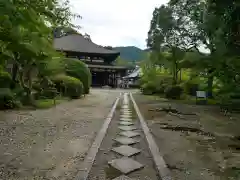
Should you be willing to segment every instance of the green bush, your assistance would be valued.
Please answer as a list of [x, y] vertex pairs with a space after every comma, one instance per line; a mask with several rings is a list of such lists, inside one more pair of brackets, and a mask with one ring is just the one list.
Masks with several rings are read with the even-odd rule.
[[0, 70], [0, 88], [9, 88], [10, 87], [12, 83], [12, 79], [10, 74], [7, 72]]
[[56, 87], [55, 89], [55, 84], [49, 79], [41, 79], [41, 81], [38, 81], [34, 82], [33, 87], [32, 85], [33, 89], [37, 92], [34, 93], [34, 99], [51, 99], [55, 98], [58, 94]]
[[149, 82], [150, 83], [144, 83], [142, 86], [142, 93], [146, 95], [151, 95], [155, 93], [156, 89], [155, 85], [154, 84]]
[[83, 83], [84, 91], [83, 93], [88, 95], [91, 84], [92, 76], [91, 78], [91, 73], [89, 69], [86, 65], [86, 64], [77, 59], [66, 58], [65, 61], [66, 72], [68, 76], [70, 76], [74, 77], [78, 79]]
[[81, 96], [83, 93], [83, 86], [82, 82], [78, 79], [70, 76], [62, 75], [58, 75], [52, 78], [53, 83], [57, 86], [56, 87], [57, 91], [63, 95], [74, 99], [81, 97]]
[[0, 108], [1, 110], [6, 109], [11, 109], [21, 106], [20, 102], [16, 101], [13, 93], [9, 88], [0, 88]]
[[39, 91], [34, 94], [34, 99], [38, 100], [39, 99], [54, 99], [58, 94], [58, 92], [56, 88], [49, 88], [51, 87], [42, 89], [42, 91]]
[[166, 98], [171, 99], [180, 99], [181, 95], [183, 91], [183, 89], [179, 86], [170, 86], [165, 89], [165, 94]]
[[142, 85], [141, 86], [143, 94], [149, 95], [154, 94], [164, 94], [165, 89], [168, 85], [172, 83], [172, 77], [165, 75], [158, 75], [160, 76], [156, 76], [158, 77], [154, 79], [150, 79], [149, 81], [142, 82]]
[[194, 80], [188, 80], [188, 81], [184, 83], [182, 87], [183, 87], [185, 93], [192, 96], [196, 96], [196, 92], [199, 88], [199, 87], [198, 83], [193, 81]]

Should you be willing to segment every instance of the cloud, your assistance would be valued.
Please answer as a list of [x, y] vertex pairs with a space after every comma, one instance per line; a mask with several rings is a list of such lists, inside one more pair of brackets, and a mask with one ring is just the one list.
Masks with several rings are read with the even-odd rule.
[[85, 32], [89, 34], [94, 42], [101, 45], [120, 46], [137, 46], [141, 48], [145, 48], [146, 43], [147, 33], [149, 29], [151, 19], [154, 8], [159, 6], [167, 2], [167, 0], [70, 0], [73, 12], [80, 14], [83, 18], [80, 20], [74, 20], [74, 23], [82, 27], [81, 32]]

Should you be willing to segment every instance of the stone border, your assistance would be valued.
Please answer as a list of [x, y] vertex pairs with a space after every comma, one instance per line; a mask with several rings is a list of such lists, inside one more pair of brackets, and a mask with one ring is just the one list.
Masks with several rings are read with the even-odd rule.
[[78, 174], [76, 176], [75, 180], [87, 180], [88, 176], [94, 162], [96, 156], [98, 152], [100, 146], [107, 132], [107, 130], [112, 119], [117, 106], [120, 99], [120, 97], [118, 97], [115, 102], [102, 127], [98, 133], [91, 147], [88, 151], [88, 153], [85, 158], [83, 162], [84, 163], [81, 163]]
[[148, 143], [148, 146], [150, 150], [156, 167], [158, 172], [158, 174], [161, 178], [163, 180], [172, 180], [172, 178], [170, 172], [170, 171], [167, 166], [165, 162], [165, 161], [160, 153], [159, 149], [155, 141], [152, 136], [150, 131], [142, 115], [141, 114], [139, 109], [132, 95], [132, 93], [130, 93], [130, 97], [133, 103], [134, 107], [135, 110], [137, 114], [141, 124], [143, 130]]

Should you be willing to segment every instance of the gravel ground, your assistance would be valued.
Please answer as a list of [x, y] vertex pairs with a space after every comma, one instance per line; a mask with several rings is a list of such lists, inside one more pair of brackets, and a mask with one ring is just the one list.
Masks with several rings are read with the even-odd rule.
[[0, 113], [0, 180], [38, 180], [42, 179], [47, 180], [57, 179], [60, 180], [73, 179], [77, 172], [78, 165], [84, 158], [86, 153], [110, 110], [117, 96], [119, 96], [119, 92], [111, 90], [101, 90], [93, 89], [90, 94], [83, 99], [63, 103], [50, 109], [44, 110], [2, 111]]
[[[213, 108], [208, 108], [205, 106], [196, 106], [181, 104], [177, 104], [170, 101], [166, 102], [159, 100], [155, 100], [146, 96], [134, 94], [134, 97], [154, 137], [167, 164], [173, 175], [174, 179], [185, 180], [240, 180], [240, 134], [239, 127], [240, 123], [239, 118], [230, 119], [223, 116]], [[153, 109], [165, 107], [170, 104], [174, 108], [185, 114], [196, 113], [196, 115], [183, 115], [179, 116], [167, 114], [166, 112], [157, 111], [153, 111]]]

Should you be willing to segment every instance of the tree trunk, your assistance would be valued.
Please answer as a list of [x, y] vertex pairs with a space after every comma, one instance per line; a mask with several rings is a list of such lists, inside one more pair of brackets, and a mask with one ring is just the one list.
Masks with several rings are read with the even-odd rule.
[[31, 69], [27, 71], [26, 75], [28, 82], [26, 86], [24, 76], [25, 75], [23, 71], [22, 71], [18, 74], [20, 74], [20, 83], [26, 93], [26, 102], [24, 103], [31, 105], [32, 105], [33, 101], [32, 92], [32, 80], [31, 73]]
[[213, 96], [213, 91], [212, 93], [213, 89], [213, 84], [214, 76], [212, 74], [214, 71], [214, 69], [209, 69], [208, 72], [208, 80], [207, 85], [208, 83], [208, 89], [207, 87], [208, 91], [207, 94], [208, 92], [208, 98], [212, 98]]
[[18, 79], [17, 81], [18, 76], [19, 68], [17, 64], [15, 62], [13, 65], [12, 71], [12, 75], [13, 87], [11, 88], [15, 88], [17, 83], [18, 83]]
[[177, 84], [178, 76], [177, 66], [177, 62], [175, 60], [173, 66], [174, 66], [173, 69], [173, 85], [176, 85]]
[[182, 79], [182, 73], [181, 69], [178, 69], [177, 72], [177, 77], [180, 83], [181, 83]]

